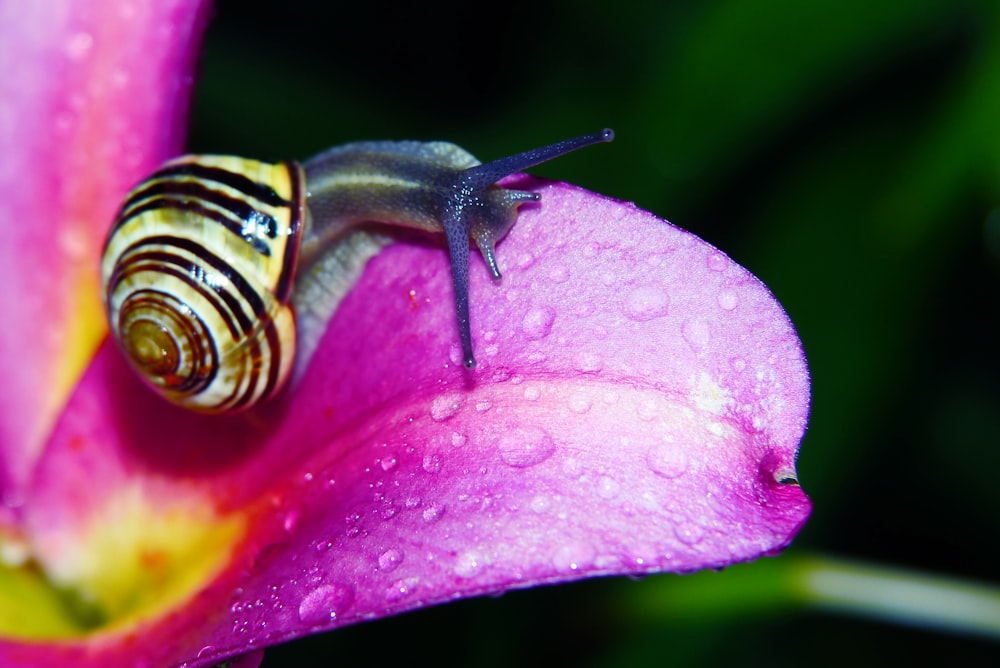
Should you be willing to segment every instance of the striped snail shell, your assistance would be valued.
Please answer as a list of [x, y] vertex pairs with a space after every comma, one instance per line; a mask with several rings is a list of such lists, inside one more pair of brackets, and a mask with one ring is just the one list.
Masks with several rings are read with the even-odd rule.
[[176, 404], [196, 411], [217, 413], [244, 410], [277, 393], [290, 378], [298, 342], [294, 295], [309, 294], [309, 282], [339, 280], [319, 270], [325, 259], [345, 248], [349, 232], [371, 223], [445, 234], [450, 256], [460, 339], [466, 368], [474, 366], [468, 300], [469, 241], [476, 243], [495, 278], [500, 278], [493, 247], [515, 222], [519, 205], [539, 200], [537, 193], [505, 189], [495, 185], [501, 178], [581, 147], [613, 140], [613, 131], [605, 130], [482, 164], [460, 147], [444, 142], [364, 142], [335, 147], [299, 165], [291, 161], [273, 164], [229, 156], [188, 155], [169, 161], [129, 193], [106, 241], [101, 268], [105, 307], [111, 332], [133, 369], [155, 390]]

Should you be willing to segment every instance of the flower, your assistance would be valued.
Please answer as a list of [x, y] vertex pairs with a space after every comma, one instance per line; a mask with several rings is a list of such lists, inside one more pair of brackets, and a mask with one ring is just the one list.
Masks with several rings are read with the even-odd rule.
[[0, 354], [9, 379], [0, 390], [3, 507], [0, 516], [0, 662], [5, 665], [200, 666], [297, 636], [461, 597], [595, 575], [695, 570], [747, 560], [785, 548], [809, 514], [809, 501], [796, 483], [794, 461], [808, 411], [808, 377], [801, 346], [787, 317], [764, 285], [715, 248], [635, 207], [561, 184], [515, 176], [518, 186], [541, 193], [542, 206], [527, 207], [498, 251], [509, 270], [499, 285], [474, 264], [472, 317], [480, 365], [464, 372], [456, 343], [447, 261], [439, 248], [397, 243], [378, 255], [340, 306], [301, 380], [277, 401], [251, 414], [207, 418], [167, 405], [136, 380], [102, 332], [95, 268], [103, 233], [124, 190], [178, 147], [192, 55], [205, 15], [199, 2], [175, 0], [147, 8], [107, 0], [82, 9], [66, 0], [51, 0], [44, 8], [6, 7], [2, 19], [0, 205], [9, 235], [0, 266], [8, 289], [0, 301], [5, 320]]

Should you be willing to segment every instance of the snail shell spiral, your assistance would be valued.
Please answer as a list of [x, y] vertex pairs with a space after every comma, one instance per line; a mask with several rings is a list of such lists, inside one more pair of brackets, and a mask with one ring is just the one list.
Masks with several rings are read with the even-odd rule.
[[305, 209], [302, 169], [294, 162], [271, 164], [236, 157], [189, 155], [169, 162], [129, 194], [109, 236], [102, 260], [102, 283], [109, 324], [127, 359], [146, 381], [173, 402], [199, 412], [237, 411], [274, 394], [288, 376], [295, 352], [295, 315], [289, 304]]

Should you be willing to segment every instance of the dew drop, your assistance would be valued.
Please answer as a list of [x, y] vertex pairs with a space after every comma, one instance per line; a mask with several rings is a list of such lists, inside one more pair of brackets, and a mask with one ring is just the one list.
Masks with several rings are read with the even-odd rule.
[[530, 253], [526, 252], [522, 252], [515, 261], [517, 267], [522, 270], [529, 268], [534, 264], [536, 259], [534, 255]]
[[532, 511], [539, 514], [547, 512], [550, 509], [551, 505], [549, 498], [543, 495], [537, 495], [530, 501], [529, 506]]
[[720, 272], [725, 270], [729, 263], [728, 258], [723, 254], [717, 251], [711, 251], [706, 258], [706, 263], [709, 269], [713, 271]]
[[667, 294], [661, 287], [651, 286], [643, 286], [633, 289], [625, 298], [623, 309], [626, 316], [634, 321], [642, 322], [665, 316], [668, 312], [669, 306], [669, 298]]
[[560, 284], [565, 282], [570, 278], [570, 273], [567, 267], [563, 265], [555, 265], [550, 270], [548, 275], [550, 280], [555, 283]]
[[444, 513], [444, 507], [435, 504], [429, 506], [423, 510], [422, 515], [423, 521], [430, 524], [438, 521]]
[[314, 548], [317, 552], [322, 553], [328, 551], [333, 545], [332, 541], [324, 539], [320, 539], [315, 543]]
[[395, 468], [398, 462], [396, 456], [391, 454], [385, 456], [381, 458], [380, 463], [382, 470], [386, 472], [390, 471]]
[[735, 357], [730, 360], [730, 366], [735, 372], [740, 373], [745, 369], [747, 364], [746, 360], [740, 357]]
[[719, 293], [717, 300], [720, 307], [725, 310], [730, 311], [735, 309], [739, 303], [739, 297], [737, 291], [730, 289], [725, 289]]
[[665, 478], [672, 479], [680, 477], [687, 471], [689, 463], [687, 454], [673, 443], [665, 442], [652, 447], [648, 450], [646, 460], [649, 467], [655, 474]]
[[682, 326], [682, 335], [692, 349], [697, 352], [705, 348], [710, 340], [710, 333], [708, 323], [700, 319], [687, 319]]
[[492, 407], [492, 401], [488, 400], [480, 400], [475, 404], [476, 411], [481, 413], [489, 411]]
[[306, 624], [317, 624], [331, 621], [348, 609], [353, 602], [354, 596], [353, 588], [344, 584], [334, 583], [318, 587], [307, 594], [302, 600], [299, 606], [298, 613], [299, 619]]
[[417, 576], [398, 580], [388, 587], [385, 592], [385, 597], [388, 602], [394, 602], [399, 600], [410, 594], [415, 587], [419, 584], [420, 580]]
[[454, 571], [457, 576], [463, 579], [469, 579], [477, 576], [484, 570], [484, 561], [482, 555], [475, 552], [465, 552], [457, 557], [454, 567]]
[[384, 572], [390, 572], [396, 569], [403, 562], [404, 554], [401, 550], [395, 549], [388, 549], [378, 556], [378, 562], [379, 569]]
[[603, 360], [595, 353], [587, 351], [582, 351], [573, 357], [574, 368], [578, 371], [585, 373], [594, 373], [598, 372], [603, 368]]
[[467, 440], [466, 435], [458, 432], [453, 432], [451, 439], [453, 448], [459, 448], [464, 446]]
[[525, 336], [529, 340], [539, 340], [544, 338], [549, 335], [552, 329], [556, 314], [554, 310], [546, 307], [547, 308], [532, 308], [525, 315], [522, 321], [522, 330]]
[[592, 565], [595, 557], [595, 549], [588, 543], [577, 541], [571, 541], [556, 549], [552, 557], [552, 564], [558, 571], [565, 572], [574, 572], [588, 567]]
[[441, 422], [453, 417], [461, 408], [462, 400], [461, 396], [456, 393], [449, 393], [436, 397], [431, 404], [430, 413], [433, 420]]
[[555, 445], [550, 435], [545, 430], [538, 428], [526, 427], [512, 430], [501, 435], [497, 441], [497, 447], [502, 461], [510, 466], [517, 468], [527, 468], [538, 464], [549, 458], [555, 452]]
[[537, 400], [540, 396], [540, 389], [534, 386], [529, 386], [524, 389], [524, 397], [526, 400], [533, 401]]
[[437, 473], [440, 471], [442, 462], [440, 456], [434, 453], [429, 453], [423, 457], [422, 464], [422, 469], [428, 473]]
[[680, 542], [690, 545], [694, 545], [700, 542], [704, 536], [704, 531], [701, 526], [690, 522], [686, 522], [674, 527], [674, 532]]
[[564, 460], [562, 467], [563, 472], [569, 479], [579, 479], [583, 474], [583, 467], [578, 459], [571, 457]]

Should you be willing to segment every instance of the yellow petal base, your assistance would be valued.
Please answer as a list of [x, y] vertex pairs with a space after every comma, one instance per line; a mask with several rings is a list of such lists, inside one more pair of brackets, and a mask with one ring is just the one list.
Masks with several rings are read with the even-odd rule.
[[87, 634], [114, 632], [164, 614], [181, 605], [213, 580], [229, 563], [234, 549], [245, 534], [246, 519], [241, 515], [218, 516], [207, 501], [181, 493], [184, 502], [155, 503], [138, 483], [109, 494], [99, 512], [92, 513], [86, 527], [70, 536], [61, 535], [36, 548], [35, 559], [18, 566], [0, 566], [0, 634], [25, 639], [72, 638]]

